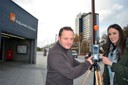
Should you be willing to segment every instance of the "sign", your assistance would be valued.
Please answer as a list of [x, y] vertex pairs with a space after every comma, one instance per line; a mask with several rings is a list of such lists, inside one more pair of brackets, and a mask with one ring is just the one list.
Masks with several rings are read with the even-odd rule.
[[10, 21], [14, 22], [20, 25], [33, 31], [35, 31], [37, 30], [28, 25], [24, 23], [19, 20], [16, 19], [16, 14], [12, 12], [9, 14]]

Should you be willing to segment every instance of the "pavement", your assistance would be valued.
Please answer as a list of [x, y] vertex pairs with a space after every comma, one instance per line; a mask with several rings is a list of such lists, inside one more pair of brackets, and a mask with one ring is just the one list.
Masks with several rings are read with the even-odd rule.
[[46, 60], [44, 63], [44, 58], [42, 61], [41, 56], [42, 55], [38, 55], [41, 53], [37, 53], [38, 57], [37, 60], [37, 64], [29, 64], [20, 62], [10, 61], [6, 61], [4, 62], [0, 61], [0, 85], [45, 85], [46, 69]]
[[[47, 68], [46, 69], [47, 65], [47, 56], [43, 56], [43, 52], [37, 52], [37, 61], [36, 59], [37, 63], [35, 64], [30, 64], [21, 62], [11, 61], [6, 61], [4, 62], [0, 61], [0, 85], [45, 85], [46, 76]], [[85, 78], [87, 74], [85, 73], [84, 75], [76, 79], [74, 79], [74, 85], [82, 85], [82, 83]], [[87, 80], [86, 84], [89, 85], [93, 85], [93, 72], [94, 74], [93, 70]], [[83, 60], [82, 58], [84, 57], [78, 57], [80, 58], [75, 58], [78, 60], [82, 62]], [[103, 65], [101, 64], [100, 64], [102, 68], [103, 70]]]

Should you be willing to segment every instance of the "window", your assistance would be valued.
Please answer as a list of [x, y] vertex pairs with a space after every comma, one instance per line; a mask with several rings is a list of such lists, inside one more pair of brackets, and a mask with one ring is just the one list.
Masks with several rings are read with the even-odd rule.
[[17, 53], [24, 54], [28, 53], [27, 52], [27, 46], [25, 45], [18, 45], [17, 48]]

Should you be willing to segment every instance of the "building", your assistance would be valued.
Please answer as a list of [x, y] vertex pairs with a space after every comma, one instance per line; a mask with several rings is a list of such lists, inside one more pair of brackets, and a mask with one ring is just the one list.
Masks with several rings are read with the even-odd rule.
[[[90, 11], [89, 13], [85, 14], [87, 15], [83, 17], [83, 23], [84, 23], [82, 27], [83, 27], [83, 39], [86, 40], [90, 39], [94, 36], [92, 36], [93, 31], [92, 20], [92, 15]], [[99, 16], [100, 15], [96, 14], [96, 20], [95, 24], [99, 26]], [[99, 30], [97, 30], [96, 33], [95, 39], [98, 39], [99, 37]]]
[[[76, 17], [77, 25], [76, 23], [76, 28], [77, 32], [75, 33], [80, 33], [78, 35], [81, 33], [83, 33], [83, 39], [81, 43], [81, 46], [83, 42], [86, 41], [87, 42], [87, 46], [89, 46], [90, 51], [91, 49], [93, 36], [93, 32], [92, 19], [92, 13], [90, 12], [88, 13], [82, 13], [84, 14], [79, 13]], [[96, 25], [100, 26], [99, 25], [99, 14], [95, 13], [95, 19], [96, 17], [95, 21], [96, 19], [95, 24]], [[95, 30], [95, 38], [97, 42], [99, 39], [99, 28], [96, 32]]]
[[75, 34], [80, 35], [78, 34], [82, 31], [81, 30], [80, 27], [81, 29], [80, 25], [80, 21], [82, 14], [80, 13], [76, 16], [75, 23]]
[[36, 56], [37, 38], [37, 33], [38, 23], [38, 19], [37, 19], [26, 11], [11, 0], [2, 0], [0, 4], [0, 35], [0, 61], [4, 61], [9, 60], [22, 62], [33, 63], [33, 64], [36, 63]]

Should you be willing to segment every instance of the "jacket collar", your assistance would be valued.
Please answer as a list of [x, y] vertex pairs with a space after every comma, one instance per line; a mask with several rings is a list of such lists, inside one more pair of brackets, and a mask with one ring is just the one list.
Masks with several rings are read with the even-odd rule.
[[68, 49], [64, 48], [59, 42], [58, 40], [57, 45], [66, 52], [68, 52]]

